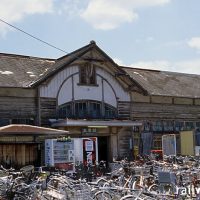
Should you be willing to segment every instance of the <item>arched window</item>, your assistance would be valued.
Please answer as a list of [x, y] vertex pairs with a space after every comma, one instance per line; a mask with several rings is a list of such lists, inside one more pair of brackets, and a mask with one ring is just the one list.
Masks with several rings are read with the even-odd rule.
[[103, 118], [108, 119], [112, 119], [117, 117], [117, 109], [112, 106], [98, 101], [86, 100], [78, 100], [80, 101], [69, 102], [59, 106], [58, 118], [66, 118], [85, 119], [101, 119]]

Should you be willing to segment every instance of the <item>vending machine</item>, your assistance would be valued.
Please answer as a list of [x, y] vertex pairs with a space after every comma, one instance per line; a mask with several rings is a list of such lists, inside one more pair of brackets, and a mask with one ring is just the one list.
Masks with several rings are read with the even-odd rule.
[[97, 137], [87, 137], [85, 138], [71, 138], [70, 140], [64, 141], [66, 140], [50, 139], [46, 139], [45, 142], [45, 165], [67, 170], [70, 171], [74, 171], [75, 169], [75, 163], [82, 163], [85, 165], [91, 164], [95, 164], [98, 160], [98, 144]]
[[86, 165], [90, 164], [95, 165], [98, 160], [98, 154], [97, 143], [97, 139], [96, 137], [93, 137], [89, 138], [83, 138], [82, 140], [83, 156], [83, 161], [84, 165]]
[[74, 140], [67, 141], [63, 141], [56, 139], [46, 139], [45, 142], [45, 165], [47, 166], [51, 166], [62, 169], [65, 169], [69, 171], [73, 171], [74, 169], [75, 156], [74, 155]]

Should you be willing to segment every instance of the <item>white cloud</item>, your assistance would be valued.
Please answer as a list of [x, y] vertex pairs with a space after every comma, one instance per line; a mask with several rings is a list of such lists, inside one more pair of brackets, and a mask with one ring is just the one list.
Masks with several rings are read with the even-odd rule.
[[200, 59], [189, 60], [185, 60], [181, 61], [172, 62], [165, 60], [161, 60], [143, 61], [139, 61], [129, 65], [123, 63], [123, 61], [119, 59], [115, 58], [114, 61], [118, 64], [122, 66], [132, 67], [136, 68], [149, 69], [165, 71], [177, 72], [184, 73], [195, 74], [199, 74], [200, 76]]
[[165, 60], [157, 60], [153, 61], [140, 61], [132, 64], [129, 66], [137, 68], [150, 69], [158, 70], [169, 71], [171, 70], [171, 66], [170, 62], [169, 62]]
[[123, 23], [130, 22], [128, 23], [135, 21], [138, 17], [138, 15], [136, 11], [137, 8], [151, 6], [156, 6], [163, 5], [170, 2], [172, 0], [118, 0], [89, 0], [89, 2], [87, 8], [81, 13], [81, 17], [87, 22], [92, 25], [95, 29], [100, 29], [105, 30], [114, 29], [118, 27]]
[[[38, 14], [42, 14], [50, 12], [53, 10], [53, 0], [1, 0], [0, 3], [0, 18], [5, 21], [9, 23], [15, 23], [21, 20], [26, 16], [29, 15]], [[7, 25], [1, 22], [0, 23], [0, 34], [4, 36], [9, 28]]]
[[114, 62], [121, 66], [125, 65], [122, 60], [118, 58], [114, 58], [114, 60], [113, 58]]
[[195, 37], [191, 38], [188, 42], [188, 45], [192, 48], [194, 48], [198, 50], [200, 50], [200, 37]]
[[56, 7], [57, 13], [61, 15], [63, 14], [69, 18], [71, 18], [78, 15], [79, 16], [82, 11], [83, 10], [85, 6], [84, 4], [88, 3], [86, 2], [81, 1], [83, 0], [61, 0], [55, 5]]
[[194, 74], [200, 74], [200, 59], [197, 59], [193, 60], [189, 60], [181, 61], [174, 63], [175, 67], [175, 69], [176, 69], [180, 72], [182, 72]]

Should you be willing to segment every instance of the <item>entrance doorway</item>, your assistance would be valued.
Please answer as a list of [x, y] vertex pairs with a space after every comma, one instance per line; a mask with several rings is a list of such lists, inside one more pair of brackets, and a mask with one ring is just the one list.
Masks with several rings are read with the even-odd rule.
[[108, 143], [109, 137], [103, 136], [102, 137], [98, 137], [98, 159], [99, 161], [103, 160], [107, 162], [108, 164], [109, 152]]

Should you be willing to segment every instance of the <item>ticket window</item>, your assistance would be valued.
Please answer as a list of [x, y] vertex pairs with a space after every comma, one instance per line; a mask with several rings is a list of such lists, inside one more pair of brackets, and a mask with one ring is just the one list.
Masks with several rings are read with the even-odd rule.
[[156, 136], [154, 136], [153, 139], [153, 143], [152, 148], [156, 150], [161, 150], [162, 148], [162, 136], [160, 135]]

